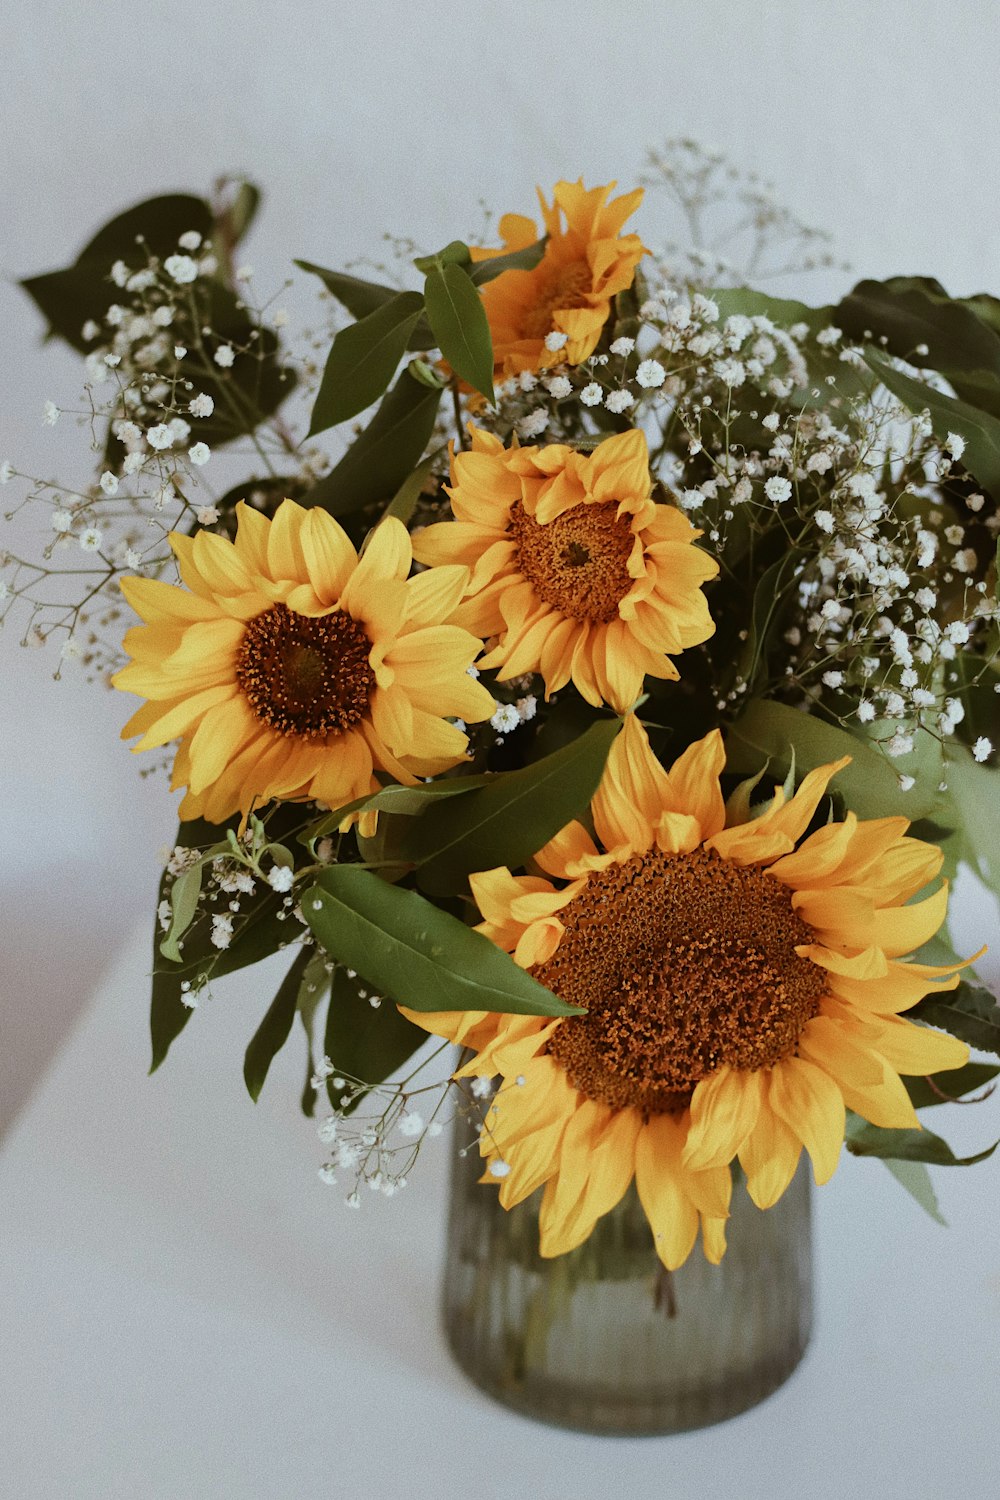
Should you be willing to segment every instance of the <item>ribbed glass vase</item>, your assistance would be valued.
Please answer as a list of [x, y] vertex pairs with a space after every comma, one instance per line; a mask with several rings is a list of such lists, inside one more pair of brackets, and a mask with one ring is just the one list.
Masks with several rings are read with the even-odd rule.
[[547, 1261], [538, 1255], [538, 1214], [541, 1192], [509, 1212], [500, 1207], [496, 1188], [477, 1182], [483, 1166], [474, 1145], [463, 1158], [456, 1150], [452, 1177], [444, 1299], [445, 1330], [454, 1356], [469, 1378], [500, 1402], [538, 1420], [595, 1433], [633, 1435], [679, 1432], [724, 1420], [760, 1402], [789, 1376], [803, 1355], [811, 1330], [812, 1298], [810, 1187], [805, 1158], [781, 1202], [764, 1213], [752, 1205], [742, 1180], [735, 1182], [726, 1256], [719, 1267], [710, 1266], [698, 1245], [680, 1270], [667, 1274], [656, 1256], [649, 1226], [633, 1187], [577, 1250]]

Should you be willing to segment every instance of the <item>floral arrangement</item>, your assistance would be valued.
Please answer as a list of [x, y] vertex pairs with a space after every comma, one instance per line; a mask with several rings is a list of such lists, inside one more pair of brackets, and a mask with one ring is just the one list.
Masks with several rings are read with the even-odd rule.
[[[122, 734], [166, 766], [184, 798], [157, 905], [152, 1004], [154, 1069], [220, 977], [283, 950], [289, 969], [245, 1051], [244, 1078], [254, 1099], [300, 1016], [308, 1052], [303, 1102], [328, 1150], [323, 1179], [395, 1193], [450, 1109], [477, 1131], [485, 1178], [509, 1209], [542, 1187], [541, 1255], [558, 1256], [580, 1244], [634, 1181], [664, 1267], [678, 1268], [697, 1242], [718, 1262], [733, 1191], [769, 1208], [787, 1189], [804, 1147], [823, 1183], [847, 1152], [880, 1157], [928, 1210], [937, 1211], [926, 1164], [959, 1161], [918, 1112], [984, 1090], [1000, 1067], [970, 1058], [970, 1047], [1000, 1056], [1000, 1009], [947, 939], [948, 881], [963, 860], [1000, 891], [997, 536], [1000, 532], [1000, 300], [952, 297], [927, 277], [862, 280], [836, 306], [812, 307], [754, 289], [775, 239], [816, 264], [822, 247], [753, 185], [728, 189], [749, 248], [745, 275], [703, 247], [727, 180], [724, 163], [685, 144], [653, 158], [645, 186], [666, 188], [686, 211], [698, 250], [651, 250], [640, 235], [643, 191], [562, 181], [540, 199], [540, 222], [520, 212], [433, 254], [400, 240], [375, 278], [297, 261], [321, 285], [320, 323], [295, 340], [237, 251], [258, 204], [250, 185], [221, 181], [211, 202], [183, 196], [150, 199], [103, 228], [69, 268], [24, 282], [51, 328], [85, 358], [85, 400], [75, 413], [98, 455], [96, 480], [77, 487], [1, 470], [52, 525], [39, 557], [4, 556], [4, 611], [23, 610], [25, 635], [140, 701]], [[451, 1083], [425, 1072], [448, 1043], [465, 1049]]]

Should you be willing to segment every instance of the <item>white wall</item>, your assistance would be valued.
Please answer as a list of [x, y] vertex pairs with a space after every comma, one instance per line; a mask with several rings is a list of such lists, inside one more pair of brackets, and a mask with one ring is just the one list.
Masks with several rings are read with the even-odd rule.
[[[1, 0], [0, 205], [0, 451], [27, 472], [68, 477], [85, 469], [83, 442], [65, 421], [53, 430], [40, 425], [44, 400], [71, 401], [79, 389], [79, 361], [58, 345], [40, 348], [38, 315], [11, 281], [65, 263], [97, 224], [142, 195], [171, 188], [204, 189], [218, 170], [247, 171], [267, 189], [268, 200], [249, 253], [261, 279], [279, 283], [295, 254], [333, 265], [377, 247], [383, 228], [410, 232], [431, 247], [473, 227], [481, 195], [498, 208], [530, 209], [534, 187], [564, 176], [631, 183], [648, 145], [685, 133], [727, 150], [741, 167], [762, 169], [804, 219], [836, 231], [840, 251], [863, 273], [932, 272], [955, 292], [1000, 291], [1000, 124], [996, 97], [997, 24], [992, 0], [801, 0], [746, 5], [745, 0], [554, 0], [488, 5], [456, 0], [256, 3], [252, 0], [144, 0], [138, 5]], [[136, 763], [115, 737], [128, 706], [67, 675], [56, 685], [45, 653], [18, 651], [9, 631], [3, 650], [0, 1001], [0, 1123], [16, 1109], [109, 955], [152, 902], [159, 846], [172, 833], [173, 816], [161, 781], [139, 782]], [[843, 277], [802, 286], [806, 295], [837, 292]], [[145, 1027], [145, 994], [135, 995], [135, 1025]], [[33, 530], [23, 520], [12, 529], [23, 544]], [[983, 907], [979, 930], [997, 923]]]

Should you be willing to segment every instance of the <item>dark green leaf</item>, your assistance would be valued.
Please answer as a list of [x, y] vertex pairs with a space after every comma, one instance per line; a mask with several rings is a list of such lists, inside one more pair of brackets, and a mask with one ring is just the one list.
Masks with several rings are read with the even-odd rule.
[[273, 1058], [286, 1042], [293, 1024], [300, 985], [311, 955], [311, 949], [300, 948], [275, 997], [247, 1048], [244, 1063], [244, 1077], [248, 1091], [256, 1103]]
[[[863, 737], [861, 725], [856, 735], [813, 716], [772, 701], [760, 699], [752, 702], [727, 735], [727, 770], [742, 776], [752, 774], [770, 760], [770, 773], [779, 779], [789, 770], [793, 749], [801, 773], [849, 754], [853, 761], [831, 782], [831, 791], [842, 797], [846, 806], [863, 819], [899, 815], [915, 818], [930, 813], [936, 803], [940, 772], [940, 745], [930, 734], [920, 733], [915, 749], [909, 755], [890, 761]], [[898, 774], [912, 774], [917, 782], [907, 793], [900, 790]]]
[[335, 516], [348, 514], [372, 503], [388, 501], [420, 460], [432, 435], [441, 393], [417, 382], [404, 370], [391, 390], [387, 393], [374, 417], [330, 473], [308, 492], [301, 502], [306, 507], [319, 505]]
[[[1000, 378], [1000, 336], [966, 304], [948, 296], [938, 282], [922, 277], [894, 277], [885, 281], [863, 280], [845, 297], [831, 316], [858, 343], [871, 336], [886, 337], [888, 352], [924, 367], [932, 368], [950, 376], [961, 371], [989, 371]], [[927, 345], [927, 354], [916, 356], [915, 351], [919, 345]]]
[[978, 1050], [988, 1051], [1000, 1058], [1000, 1006], [994, 996], [985, 988], [962, 981], [955, 990], [927, 996], [906, 1014], [909, 1019], [919, 1020], [948, 1031]]
[[352, 417], [369, 406], [381, 396], [395, 372], [406, 350], [409, 337], [423, 309], [423, 299], [416, 292], [404, 292], [393, 298], [363, 319], [340, 331], [333, 342], [313, 408], [309, 436], [313, 436]]
[[767, 653], [775, 634], [782, 624], [785, 611], [790, 601], [787, 592], [809, 554], [805, 549], [793, 548], [786, 552], [763, 573], [755, 590], [747, 640], [737, 670], [739, 676], [751, 692], [759, 668], [767, 659]]
[[806, 323], [815, 334], [833, 322], [833, 309], [828, 306], [813, 308], [796, 300], [777, 298], [748, 287], [714, 289], [710, 295], [719, 308], [721, 322], [733, 315], [749, 317], [766, 316], [783, 328], [799, 323]]
[[[376, 1008], [358, 994], [358, 982], [349, 978], [345, 969], [339, 967], [334, 974], [331, 1000], [327, 1015], [324, 1050], [336, 1069], [336, 1073], [371, 1084], [381, 1083], [399, 1068], [427, 1039], [428, 1033], [407, 1019], [391, 1001], [385, 1000]], [[331, 1105], [349, 1112], [361, 1102], [360, 1094], [350, 1106], [344, 1103], [352, 1088], [335, 1088], [331, 1077], [326, 1083]]]
[[874, 349], [868, 349], [865, 354], [866, 362], [884, 385], [914, 414], [928, 411], [935, 434], [942, 442], [949, 432], [955, 432], [965, 439], [966, 446], [962, 459], [963, 466], [991, 493], [1000, 494], [1000, 419], [967, 403], [946, 395], [895, 369], [890, 360]]
[[428, 319], [442, 354], [458, 377], [483, 394], [492, 404], [494, 400], [492, 338], [486, 314], [478, 291], [464, 270], [452, 263], [441, 266], [432, 266], [426, 276], [425, 293]]
[[585, 812], [598, 786], [611, 745], [621, 726], [621, 720], [608, 719], [596, 723], [577, 739], [543, 759], [513, 771], [498, 774], [486, 785], [457, 804], [430, 807], [406, 832], [400, 853], [417, 867], [417, 882], [433, 895], [466, 889], [468, 873], [502, 866], [517, 868], [530, 858], [564, 826]]
[[236, 189], [223, 214], [223, 222], [230, 244], [235, 246], [246, 236], [259, 211], [262, 195], [256, 185], [246, 180], [238, 180], [228, 185]]
[[178, 194], [156, 197], [137, 204], [105, 224], [79, 254], [75, 263], [66, 269], [28, 278], [20, 282], [50, 323], [50, 334], [60, 336], [82, 353], [90, 347], [82, 336], [82, 326], [89, 318], [102, 322], [109, 305], [116, 300], [117, 291], [108, 278], [113, 261], [121, 259], [134, 271], [146, 266], [148, 253], [164, 258], [177, 250], [178, 236], [191, 229], [210, 239], [214, 227], [209, 203], [195, 196]]
[[437, 449], [421, 462], [403, 482], [383, 514], [387, 516], [394, 516], [406, 525], [412, 519], [427, 481], [442, 450]]
[[935, 1222], [947, 1228], [947, 1222], [941, 1213], [928, 1168], [922, 1161], [902, 1161], [883, 1157], [883, 1163], [895, 1178]]
[[465, 794], [488, 784], [493, 778], [487, 774], [463, 777], [450, 777], [435, 782], [423, 783], [410, 787], [393, 783], [328, 813], [307, 828], [301, 837], [301, 842], [310, 842], [336, 831], [343, 820], [352, 813], [370, 810], [378, 810], [410, 816], [421, 815], [435, 801]]
[[450, 265], [465, 267], [470, 264], [471, 257], [469, 247], [464, 241], [454, 240], [434, 254], [415, 258], [413, 263], [418, 270], [425, 274], [434, 268], [438, 268]]
[[[368, 281], [343, 272], [329, 270], [311, 262], [299, 259], [293, 262], [300, 268], [317, 276], [336, 299], [358, 320], [365, 318], [399, 295], [399, 289]], [[435, 340], [429, 326], [424, 320], [420, 320], [412, 332], [409, 343], [409, 349], [420, 351], [435, 348]]]
[[971, 1165], [986, 1159], [992, 1155], [1000, 1141], [982, 1151], [967, 1157], [957, 1158], [944, 1140], [926, 1129], [884, 1129], [853, 1118], [848, 1125], [846, 1140], [847, 1149], [855, 1155], [929, 1163], [948, 1166]]
[[334, 959], [362, 975], [380, 994], [418, 1011], [481, 1010], [540, 1015], [579, 1014], [542, 986], [493, 943], [417, 893], [394, 886], [358, 866], [345, 865], [325, 870], [302, 900], [302, 910], [318, 941]]
[[469, 271], [470, 279], [477, 285], [482, 285], [511, 270], [531, 270], [542, 260], [547, 243], [547, 236], [521, 249], [509, 252], [476, 262]]
[[944, 1071], [929, 1077], [907, 1077], [903, 1080], [915, 1109], [921, 1109], [959, 1100], [965, 1095], [983, 1089], [1000, 1073], [1000, 1066], [975, 1062], [971, 1062], [960, 1068]]

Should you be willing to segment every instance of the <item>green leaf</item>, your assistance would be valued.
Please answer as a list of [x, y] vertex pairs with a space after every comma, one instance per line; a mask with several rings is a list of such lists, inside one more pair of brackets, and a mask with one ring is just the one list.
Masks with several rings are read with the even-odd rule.
[[786, 552], [762, 574], [755, 590], [747, 639], [737, 669], [737, 674], [748, 686], [751, 692], [760, 666], [766, 662], [768, 650], [775, 634], [783, 622], [784, 612], [791, 601], [785, 593], [810, 555], [804, 548], [792, 548]]
[[120, 258], [134, 271], [147, 264], [147, 251], [163, 259], [177, 250], [178, 236], [191, 229], [210, 239], [214, 227], [211, 209], [205, 199], [185, 194], [163, 195], [138, 203], [104, 225], [80, 253], [72, 267], [21, 280], [21, 285], [48, 319], [50, 336], [57, 334], [82, 353], [92, 346], [82, 338], [82, 326], [89, 318], [102, 322], [109, 305], [116, 300], [117, 290], [109, 280], [111, 265]]
[[719, 308], [721, 322], [734, 315], [749, 317], [764, 316], [773, 320], [778, 326], [787, 328], [797, 323], [806, 323], [814, 334], [826, 327], [834, 320], [832, 307], [813, 308], [796, 300], [777, 298], [749, 287], [714, 289], [710, 295]]
[[936, 436], [942, 442], [951, 431], [965, 438], [966, 447], [962, 457], [963, 466], [991, 493], [1000, 494], [1000, 419], [963, 401], [934, 390], [921, 382], [895, 369], [890, 360], [874, 349], [865, 351], [866, 362], [882, 383], [915, 415], [927, 410]]
[[372, 503], [388, 501], [420, 460], [432, 435], [441, 393], [419, 383], [404, 370], [391, 390], [387, 393], [374, 417], [332, 471], [307, 493], [301, 502], [306, 508], [317, 504], [336, 516], [352, 513]]
[[399, 853], [416, 866], [418, 883], [433, 895], [465, 890], [469, 873], [503, 865], [513, 869], [523, 864], [570, 821], [584, 813], [597, 789], [612, 744], [621, 726], [621, 720], [611, 719], [596, 722], [584, 734], [548, 756], [519, 769], [499, 774], [456, 806], [432, 807], [406, 831]]
[[1000, 1057], [1000, 1005], [989, 990], [962, 980], [955, 990], [928, 995], [907, 1013], [908, 1019], [918, 1020], [943, 1029], [960, 1038], [976, 1049], [989, 1052]]
[[[309, 273], [317, 276], [336, 299], [358, 320], [363, 320], [400, 294], [399, 289], [362, 279], [344, 272], [329, 270], [309, 261], [298, 259], [293, 264]], [[411, 350], [422, 351], [435, 347], [434, 336], [425, 320], [419, 320], [412, 332], [408, 346]]]
[[171, 924], [160, 945], [160, 951], [163, 956], [177, 963], [183, 962], [183, 956], [178, 946], [178, 941], [184, 934], [195, 916], [202, 885], [203, 865], [201, 861], [184, 871], [174, 880], [170, 895], [172, 918]]
[[427, 456], [403, 482], [384, 512], [384, 516], [394, 516], [405, 525], [412, 519], [425, 485], [442, 450], [439, 448]]
[[222, 221], [230, 244], [235, 246], [246, 236], [259, 211], [262, 198], [259, 188], [251, 181], [236, 179], [227, 185], [235, 190], [232, 199], [223, 212]]
[[942, 1215], [927, 1166], [922, 1161], [901, 1161], [890, 1158], [883, 1158], [884, 1164], [895, 1178], [935, 1222], [947, 1228], [947, 1222]]
[[[940, 745], [930, 734], [920, 732], [913, 752], [891, 762], [865, 739], [860, 724], [856, 735], [813, 716], [772, 701], [759, 699], [753, 702], [727, 733], [727, 770], [739, 775], [751, 775], [770, 760], [772, 774], [780, 779], [789, 769], [793, 752], [802, 773], [850, 754], [853, 762], [835, 777], [830, 787], [861, 819], [900, 815], [913, 819], [929, 814], [936, 804], [940, 779]], [[912, 774], [917, 782], [907, 793], [900, 790], [898, 774]]]
[[511, 270], [531, 270], [540, 262], [544, 254], [548, 239], [545, 237], [521, 249], [512, 251], [477, 262], [471, 267], [468, 273], [473, 283], [480, 286]]
[[380, 993], [417, 1011], [480, 1010], [539, 1015], [578, 1015], [579, 1009], [564, 1004], [493, 943], [417, 893], [394, 886], [358, 866], [345, 865], [326, 869], [302, 899], [302, 910], [315, 935], [331, 957], [362, 975]]
[[470, 264], [471, 258], [469, 247], [464, 241], [454, 240], [434, 254], [415, 258], [413, 263], [418, 270], [425, 274], [433, 269], [451, 265], [465, 267]]
[[854, 1117], [847, 1122], [846, 1147], [853, 1155], [952, 1166], [971, 1165], [991, 1157], [1000, 1141], [982, 1151], [967, 1157], [956, 1157], [944, 1139], [925, 1129], [888, 1129], [874, 1126]]
[[964, 1095], [983, 1089], [1000, 1073], [1000, 1066], [975, 1062], [971, 1062], [960, 1068], [944, 1071], [929, 1077], [905, 1077], [903, 1081], [914, 1107], [921, 1109], [961, 1100]]
[[474, 284], [464, 270], [454, 263], [430, 267], [426, 277], [425, 292], [428, 319], [442, 354], [458, 377], [483, 394], [490, 402], [494, 403], [492, 337], [483, 304]]
[[311, 949], [300, 948], [276, 995], [247, 1048], [244, 1063], [244, 1077], [251, 1099], [257, 1101], [273, 1058], [282, 1048], [289, 1037], [295, 1016], [300, 985], [311, 955]]
[[[345, 969], [338, 967], [334, 974], [331, 1001], [327, 1014], [324, 1051], [336, 1068], [336, 1076], [342, 1074], [369, 1084], [381, 1083], [399, 1068], [427, 1039], [428, 1033], [401, 1014], [396, 1005], [387, 1000], [376, 1008], [358, 994], [358, 981], [350, 979]], [[335, 1087], [331, 1077], [327, 1082], [327, 1091], [332, 1106], [350, 1113], [364, 1098], [359, 1094], [349, 1106], [344, 1100], [351, 1092], [350, 1085], [341, 1089]]]
[[[889, 353], [949, 375], [964, 371], [991, 371], [1000, 378], [1000, 337], [969, 305], [948, 296], [941, 285], [928, 277], [894, 277], [882, 282], [868, 279], [859, 282], [834, 311], [833, 318], [858, 343], [873, 335], [886, 338]], [[914, 352], [921, 343], [927, 346], [928, 354], [917, 357]]]
[[417, 292], [404, 292], [393, 298], [371, 314], [338, 333], [331, 348], [313, 408], [309, 436], [313, 436], [352, 417], [372, 404], [385, 390], [406, 350], [409, 337], [423, 311], [423, 300]]
[[310, 843], [321, 837], [334, 833], [345, 818], [355, 812], [378, 810], [410, 816], [421, 815], [435, 801], [465, 794], [488, 784], [495, 778], [485, 774], [465, 777], [450, 777], [436, 782], [422, 783], [411, 787], [393, 783], [328, 813], [307, 828], [301, 836], [301, 842]]
[[949, 747], [945, 764], [945, 778], [948, 784], [948, 792], [962, 844], [962, 855], [978, 875], [995, 890], [1000, 884], [1000, 769], [976, 763], [968, 752], [962, 752], [956, 747]]

